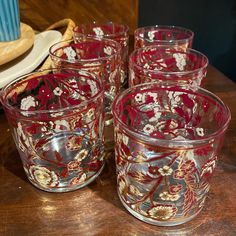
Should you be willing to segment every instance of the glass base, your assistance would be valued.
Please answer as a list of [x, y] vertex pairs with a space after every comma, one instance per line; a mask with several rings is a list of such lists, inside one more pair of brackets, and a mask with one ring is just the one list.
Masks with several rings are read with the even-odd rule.
[[52, 188], [43, 188], [42, 186], [38, 185], [30, 179], [28, 179], [31, 183], [33, 185], [37, 188], [44, 191], [49, 192], [56, 192], [54, 193], [62, 192], [60, 193], [64, 192], [68, 192], [77, 190], [86, 186], [95, 180], [100, 174], [104, 168], [105, 164], [105, 161], [102, 166], [96, 174], [94, 175], [87, 181], [82, 184], [79, 184], [72, 187], [68, 187]]
[[128, 206], [127, 205], [123, 200], [119, 193], [118, 191], [118, 195], [123, 205], [128, 211], [130, 213], [135, 217], [144, 222], [150, 224], [158, 226], [175, 226], [183, 224], [191, 220], [197, 216], [200, 212], [203, 209], [201, 208], [194, 214], [189, 217], [185, 217], [180, 219], [176, 218], [176, 220], [166, 221], [158, 221], [144, 216], [138, 213], [132, 209]]

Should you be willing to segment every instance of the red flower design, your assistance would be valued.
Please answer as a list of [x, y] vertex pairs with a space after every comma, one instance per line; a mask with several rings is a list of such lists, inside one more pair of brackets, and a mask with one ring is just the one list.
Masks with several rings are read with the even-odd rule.
[[178, 184], [177, 185], [173, 185], [169, 187], [169, 191], [171, 194], [175, 194], [180, 192], [182, 188], [182, 185]]
[[173, 178], [178, 179], [184, 179], [184, 178], [186, 174], [186, 172], [181, 169], [178, 169], [174, 171]]
[[183, 162], [180, 167], [181, 170], [187, 173], [192, 172], [194, 172], [196, 169], [195, 164], [192, 160], [188, 160], [184, 162]]
[[30, 135], [36, 134], [36, 133], [41, 131], [42, 125], [37, 124], [33, 124], [30, 126], [26, 127], [25, 131], [30, 134], [32, 134]]
[[160, 175], [160, 172], [158, 171], [159, 169], [159, 167], [155, 166], [149, 166], [148, 168], [148, 172], [151, 177], [156, 177]]
[[213, 147], [211, 146], [206, 146], [208, 147], [199, 148], [195, 150], [195, 153], [200, 156], [205, 156], [209, 154], [209, 151], [210, 153], [213, 149]]
[[40, 99], [42, 105], [47, 104], [49, 99], [51, 99], [54, 95], [51, 91], [48, 86], [44, 85], [42, 85], [39, 90], [38, 97], [38, 99]]

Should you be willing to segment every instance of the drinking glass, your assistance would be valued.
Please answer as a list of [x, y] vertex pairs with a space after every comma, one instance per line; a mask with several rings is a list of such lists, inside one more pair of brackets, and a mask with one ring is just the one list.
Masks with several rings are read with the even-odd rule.
[[128, 26], [121, 24], [120, 24], [113, 22], [106, 22], [102, 23], [96, 22], [92, 22], [94, 23], [83, 24], [79, 24], [81, 25], [75, 27], [73, 31], [74, 33], [74, 38], [75, 42], [77, 42], [77, 38], [81, 38], [81, 35], [90, 36], [95, 36], [101, 38], [105, 38], [109, 39], [114, 40], [120, 44], [121, 46], [121, 75], [120, 79], [122, 84], [125, 84], [127, 76], [128, 66], [128, 60], [129, 34], [129, 30]]
[[115, 95], [120, 91], [121, 83], [121, 72], [120, 74], [121, 66], [121, 46], [116, 42], [112, 40], [108, 39], [82, 36], [83, 37], [78, 37], [76, 43], [72, 40], [64, 41], [54, 44], [49, 50], [50, 55], [53, 62], [54, 67], [60, 68], [63, 67], [67, 67], [81, 69], [89, 71], [95, 74], [101, 78], [104, 84], [105, 88], [105, 111], [106, 115], [105, 119], [108, 126], [112, 121], [111, 108], [111, 104], [114, 99]]
[[138, 49], [133, 51], [129, 59], [129, 86], [133, 86], [141, 83], [159, 81], [157, 80], [166, 81], [173, 81], [191, 84], [194, 86], [202, 86], [204, 82], [206, 76], [208, 63], [208, 58], [200, 52], [193, 49], [186, 49], [186, 51], [181, 51], [167, 47], [162, 47], [154, 45], [147, 47]]
[[103, 129], [104, 123], [103, 100], [104, 92], [101, 80], [95, 75], [88, 72], [69, 69], [62, 70], [52, 69], [25, 75], [13, 81], [2, 89], [1, 97], [1, 101], [10, 125], [15, 143], [21, 158], [24, 170], [30, 182], [39, 189], [51, 192], [65, 192], [75, 190], [87, 185], [95, 179], [103, 169], [104, 144]]
[[177, 26], [160, 25], [157, 25], [153, 26], [147, 26], [136, 29], [134, 33], [134, 48], [136, 49], [138, 48], [152, 45], [167, 46], [170, 48], [174, 48], [176, 49], [185, 51], [187, 48], [191, 48], [194, 35], [194, 32], [189, 29]]
[[184, 223], [194, 218], [202, 210], [210, 185], [210, 181], [218, 160], [218, 154], [223, 141], [224, 134], [230, 121], [230, 112], [228, 108], [217, 96], [202, 88], [167, 82], [157, 82], [138, 85], [130, 88], [119, 94], [114, 101], [112, 109], [115, 129], [115, 147], [118, 194], [123, 205], [132, 215], [145, 222], [161, 226], [171, 226]]

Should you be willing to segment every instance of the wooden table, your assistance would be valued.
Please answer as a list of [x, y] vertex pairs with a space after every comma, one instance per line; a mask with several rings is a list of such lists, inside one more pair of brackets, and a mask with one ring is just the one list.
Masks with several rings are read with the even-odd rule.
[[5, 118], [3, 111], [1, 111], [0, 118], [0, 184], [1, 188], [0, 195], [0, 235], [87, 235], [178, 235], [236, 235], [236, 119], [236, 85], [211, 66], [209, 67], [207, 88], [218, 95], [230, 108], [232, 113], [232, 119], [220, 157], [220, 162], [213, 178], [210, 193], [204, 209], [195, 219], [188, 223], [175, 227], [160, 227], [149, 225], [138, 220], [129, 214], [124, 208], [118, 198], [116, 191], [116, 181], [114, 159], [114, 154], [112, 153], [107, 161], [107, 165], [101, 175], [95, 181], [85, 188], [73, 192], [65, 193], [48, 193], [37, 189], [30, 184], [24, 173], [19, 156], [17, 152], [10, 133], [9, 127]]

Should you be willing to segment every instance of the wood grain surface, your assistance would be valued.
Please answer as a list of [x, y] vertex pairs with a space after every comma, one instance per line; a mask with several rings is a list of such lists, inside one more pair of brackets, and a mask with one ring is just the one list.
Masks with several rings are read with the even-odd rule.
[[55, 22], [65, 18], [71, 18], [76, 24], [92, 22], [93, 21], [113, 21], [119, 23], [126, 24], [130, 29], [131, 35], [137, 26], [138, 6], [138, 0], [55, 0], [57, 1], [49, 0], [20, 0], [20, 9], [21, 21], [26, 23], [32, 26], [36, 30], [42, 31]]
[[[118, 235], [133, 235], [137, 236], [162, 235], [172, 236], [185, 235], [222, 235], [232, 236], [236, 235], [236, 140], [236, 85], [213, 67], [209, 65], [206, 88], [215, 93], [228, 105], [232, 113], [232, 120], [228, 130], [220, 157], [220, 161], [213, 178], [209, 195], [204, 209], [195, 219], [188, 223], [174, 227], [157, 227], [142, 222], [130, 215], [122, 205], [116, 192], [116, 177], [113, 151], [108, 155], [106, 166], [102, 173], [93, 183], [82, 189], [67, 193], [49, 193], [39, 190], [31, 185], [26, 177], [11, 135], [7, 121], [1, 109], [0, 116], [0, 217], [0, 235], [34, 235], [38, 236], [45, 235]], [[134, 29], [136, 25], [137, 13], [132, 12], [131, 7], [135, 8], [137, 5], [136, 1], [127, 0], [111, 1], [80, 0], [76, 1], [52, 1], [40, 0], [41, 4], [35, 0], [21, 0], [22, 18], [35, 29], [42, 30], [59, 19], [69, 17], [78, 22], [84, 19], [90, 19], [96, 15], [97, 19], [109, 18], [122, 20]], [[107, 3], [112, 4], [113, 8], [108, 8]], [[78, 3], [78, 7], [75, 11], [75, 3]], [[100, 6], [99, 2], [106, 3]], [[119, 12], [113, 11], [119, 8]], [[58, 2], [57, 6], [53, 5]]]

